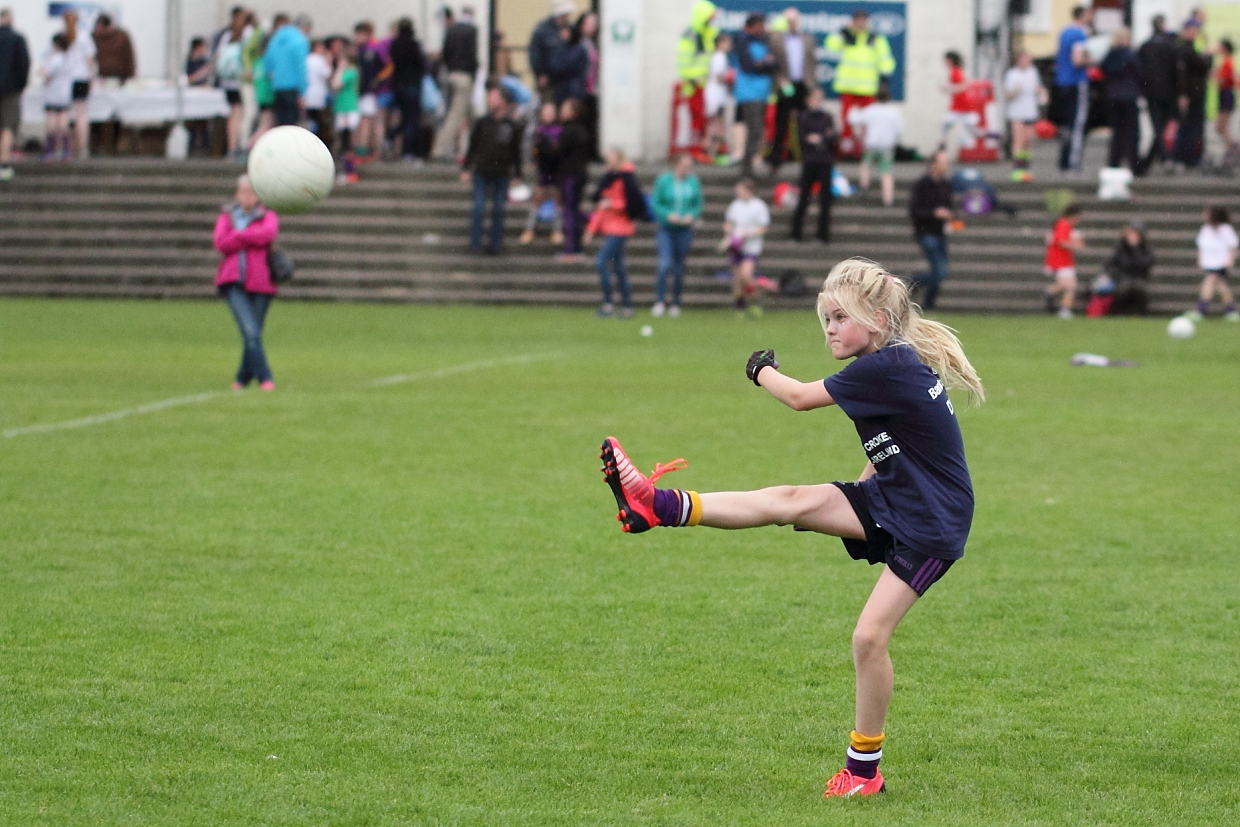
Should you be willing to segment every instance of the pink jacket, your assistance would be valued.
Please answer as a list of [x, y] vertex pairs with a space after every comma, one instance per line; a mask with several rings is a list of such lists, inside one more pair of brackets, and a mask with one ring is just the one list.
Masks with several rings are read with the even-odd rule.
[[278, 217], [273, 211], [265, 209], [261, 217], [251, 223], [243, 230], [234, 230], [230, 211], [222, 212], [215, 225], [213, 237], [214, 246], [222, 255], [214, 283], [217, 287], [238, 281], [240, 274], [240, 259], [244, 254], [245, 272], [243, 288], [249, 292], [275, 294], [277, 290], [270, 277], [266, 260], [268, 251], [278, 232]]

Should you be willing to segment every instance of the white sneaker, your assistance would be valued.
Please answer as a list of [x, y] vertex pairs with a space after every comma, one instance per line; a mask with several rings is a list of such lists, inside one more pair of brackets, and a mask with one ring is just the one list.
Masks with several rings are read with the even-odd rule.
[[680, 315], [680, 305], [674, 304], [670, 306], [668, 312], [668, 316], [672, 318], [678, 318]]
[[1070, 319], [1073, 317], [1073, 313], [1071, 309], [1064, 307], [1059, 310], [1057, 315], [1061, 319]]
[[15, 175], [13, 167], [5, 165], [6, 166], [0, 166], [0, 181], [9, 181], [13, 179]]
[[1235, 323], [1240, 322], [1240, 312], [1234, 310], [1226, 312], [1223, 317], [1225, 321], [1231, 322]]
[[656, 318], [663, 317], [666, 309], [664, 303], [660, 301], [655, 303], [652, 307], [651, 311], [651, 315]]
[[1186, 312], [1182, 315], [1195, 323], [1200, 323], [1203, 319], [1203, 314], [1194, 309]]

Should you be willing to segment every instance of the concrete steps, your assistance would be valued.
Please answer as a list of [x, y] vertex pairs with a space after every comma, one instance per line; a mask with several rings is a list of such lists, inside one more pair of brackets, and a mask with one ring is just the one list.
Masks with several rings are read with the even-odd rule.
[[[101, 159], [82, 164], [19, 167], [17, 179], [0, 185], [0, 294], [203, 298], [213, 296], [211, 281], [218, 257], [211, 247], [210, 232], [221, 204], [229, 199], [239, 166], [210, 160], [175, 163], [154, 159]], [[298, 263], [297, 277], [281, 291], [285, 297], [326, 300], [595, 304], [598, 286], [591, 264], [560, 264], [544, 239], [524, 248], [515, 243], [527, 215], [524, 205], [509, 210], [505, 224], [507, 250], [504, 256], [476, 256], [466, 250], [470, 193], [451, 167], [365, 166], [359, 185], [338, 188], [315, 212], [282, 218], [280, 244]], [[1198, 281], [1193, 242], [1205, 203], [1228, 202], [1236, 183], [1223, 178], [1159, 178], [1140, 181], [1133, 202], [1096, 202], [1093, 182], [1082, 179], [1031, 185], [997, 184], [1003, 200], [1019, 209], [1014, 220], [1001, 213], [967, 219], [967, 229], [951, 237], [952, 277], [939, 295], [942, 310], [1030, 312], [1042, 309], [1042, 246], [1050, 221], [1043, 209], [1046, 188], [1070, 188], [1086, 209], [1081, 228], [1091, 246], [1077, 258], [1083, 279], [1095, 274], [1114, 243], [1121, 223], [1131, 216], [1146, 219], [1159, 263], [1151, 293], [1155, 309], [1172, 313], [1190, 304]], [[902, 206], [884, 209], [873, 196], [864, 195], [835, 202], [832, 245], [796, 244], [785, 238], [789, 211], [777, 208], [761, 267], [770, 276], [798, 269], [812, 286], [841, 257], [864, 254], [903, 274], [923, 268]], [[715, 277], [727, 266], [714, 247], [736, 175], [726, 170], [702, 169], [707, 209], [689, 259], [685, 304], [719, 308], [730, 303], [729, 282]], [[644, 226], [628, 244], [627, 263], [636, 302], [652, 302], [655, 264], [654, 232]], [[919, 166], [898, 166], [897, 204], [903, 204]], [[773, 299], [775, 307], [810, 307], [814, 297]], [[641, 171], [647, 184], [657, 169]]]

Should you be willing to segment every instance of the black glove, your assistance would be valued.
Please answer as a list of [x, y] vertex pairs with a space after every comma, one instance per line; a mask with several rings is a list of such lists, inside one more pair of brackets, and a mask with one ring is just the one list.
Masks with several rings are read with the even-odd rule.
[[751, 354], [746, 367], [746, 376], [756, 385], [761, 386], [758, 380], [758, 376], [762, 368], [767, 367], [778, 368], [778, 363], [775, 358], [775, 352], [771, 349], [764, 349], [766, 350], [756, 351]]

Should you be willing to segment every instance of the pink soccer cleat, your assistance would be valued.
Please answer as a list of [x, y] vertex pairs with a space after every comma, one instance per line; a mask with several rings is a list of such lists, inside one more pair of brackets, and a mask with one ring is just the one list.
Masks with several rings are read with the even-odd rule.
[[885, 788], [885, 782], [880, 772], [876, 771], [876, 775], [872, 779], [854, 775], [847, 769], [842, 769], [826, 782], [826, 789], [824, 793], [824, 798], [840, 797], [867, 796], [883, 792]]
[[609, 436], [602, 443], [600, 452], [605, 480], [611, 489], [620, 510], [616, 519], [622, 523], [622, 530], [629, 533], [640, 533], [661, 524], [654, 510], [655, 489], [653, 484], [662, 474], [686, 467], [688, 463], [683, 459], [677, 459], [665, 465], [657, 464], [649, 477], [645, 476], [633, 465], [616, 439]]

